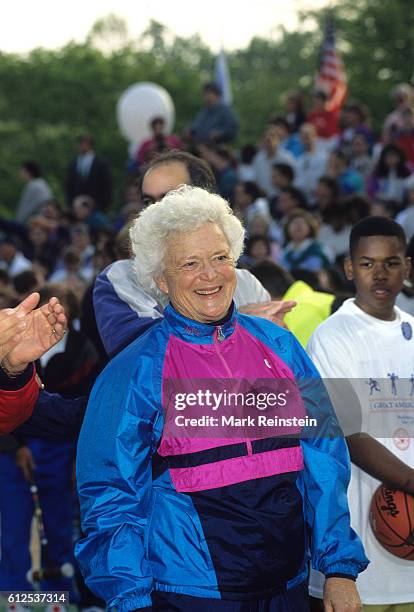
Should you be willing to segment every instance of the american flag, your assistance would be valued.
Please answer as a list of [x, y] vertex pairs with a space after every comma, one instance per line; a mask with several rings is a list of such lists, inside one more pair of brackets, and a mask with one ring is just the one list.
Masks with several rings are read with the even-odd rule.
[[347, 95], [347, 83], [344, 68], [339, 54], [336, 48], [336, 36], [334, 22], [331, 14], [327, 13], [325, 20], [325, 26], [324, 39], [321, 47], [319, 71], [316, 77], [315, 84], [315, 89], [324, 91], [328, 96], [326, 109], [333, 112], [339, 111]]

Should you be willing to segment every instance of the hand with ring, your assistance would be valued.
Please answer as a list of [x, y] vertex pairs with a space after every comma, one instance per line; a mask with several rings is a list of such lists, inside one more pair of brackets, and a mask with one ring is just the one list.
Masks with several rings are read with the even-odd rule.
[[[39, 302], [40, 297], [38, 293], [33, 293], [13, 309], [7, 309], [0, 312], [0, 344], [2, 344], [0, 351], [1, 364], [8, 373], [16, 373], [24, 370], [29, 363], [37, 359], [58, 342], [64, 335], [67, 323], [63, 308], [56, 297], [52, 297], [49, 301], [40, 308], [36, 308]], [[18, 326], [12, 328], [16, 330], [9, 340], [1, 341], [9, 336], [2, 334], [2, 329], [10, 330], [13, 325]]]
[[0, 311], [0, 361], [13, 349], [17, 346], [22, 337], [23, 330], [27, 327], [27, 323], [23, 320], [25, 316], [23, 312], [16, 312], [17, 309], [7, 308]]

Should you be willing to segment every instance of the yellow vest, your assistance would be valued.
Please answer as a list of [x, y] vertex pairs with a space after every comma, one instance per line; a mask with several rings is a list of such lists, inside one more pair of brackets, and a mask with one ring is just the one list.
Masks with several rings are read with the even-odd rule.
[[309, 339], [316, 327], [330, 315], [335, 296], [331, 294], [315, 291], [308, 285], [302, 281], [295, 281], [288, 290], [283, 297], [284, 300], [296, 300], [297, 306], [283, 318], [289, 329], [295, 336], [305, 349]]

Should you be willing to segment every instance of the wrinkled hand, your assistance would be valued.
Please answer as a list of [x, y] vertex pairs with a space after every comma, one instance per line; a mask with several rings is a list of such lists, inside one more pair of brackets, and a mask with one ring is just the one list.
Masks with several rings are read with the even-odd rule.
[[37, 359], [58, 342], [63, 337], [67, 324], [63, 308], [56, 297], [51, 298], [48, 303], [36, 309], [40, 297], [38, 293], [33, 293], [23, 301], [13, 310], [17, 317], [24, 316], [19, 320], [25, 323], [25, 328], [21, 330], [19, 340], [13, 349], [9, 351], [3, 359], [4, 366], [11, 372], [20, 371], [24, 369], [29, 363]]
[[24, 446], [17, 450], [15, 459], [16, 461], [16, 465], [22, 470], [24, 478], [27, 482], [32, 482], [32, 474], [36, 467], [31, 450], [28, 447]]
[[13, 349], [14, 349], [22, 338], [22, 333], [26, 327], [26, 322], [23, 321], [24, 317], [24, 313], [16, 313], [15, 309], [8, 308], [0, 311], [0, 361]]
[[359, 612], [363, 609], [361, 603], [355, 582], [349, 579], [337, 577], [327, 578], [325, 582], [323, 602], [325, 612]]
[[238, 309], [240, 313], [251, 315], [258, 316], [269, 320], [284, 328], [288, 328], [284, 322], [284, 316], [296, 306], [297, 302], [290, 300], [281, 300], [279, 301], [271, 301], [248, 304]]

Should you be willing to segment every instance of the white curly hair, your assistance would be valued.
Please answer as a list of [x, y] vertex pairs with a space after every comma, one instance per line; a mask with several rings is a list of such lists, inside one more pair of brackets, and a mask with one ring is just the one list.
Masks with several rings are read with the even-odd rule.
[[135, 270], [138, 280], [145, 290], [161, 304], [165, 304], [169, 299], [157, 286], [154, 279], [162, 274], [165, 268], [165, 255], [169, 239], [179, 233], [190, 232], [199, 228], [208, 222], [216, 224], [223, 232], [227, 239], [235, 264], [242, 253], [245, 231], [240, 221], [233, 213], [229, 205], [224, 199], [201, 188], [184, 185], [175, 190], [169, 192], [162, 200], [151, 205], [141, 212], [130, 229], [130, 234]]

